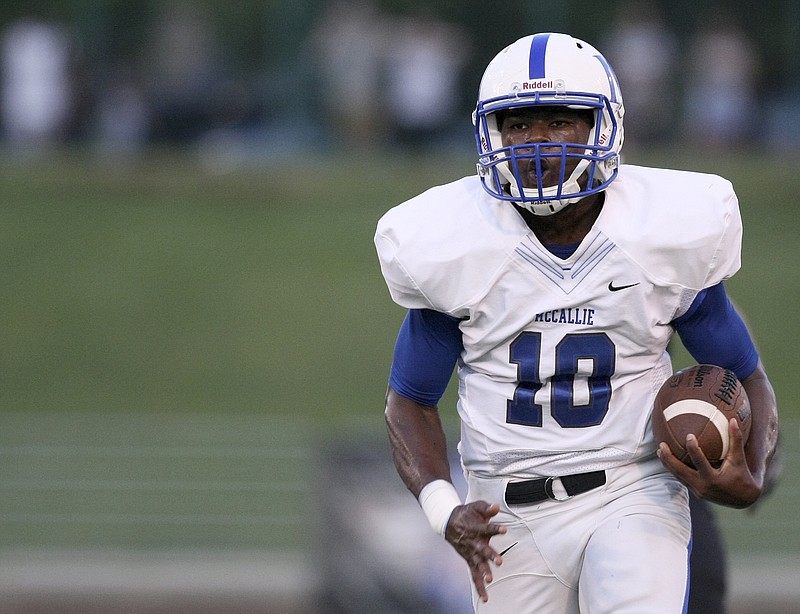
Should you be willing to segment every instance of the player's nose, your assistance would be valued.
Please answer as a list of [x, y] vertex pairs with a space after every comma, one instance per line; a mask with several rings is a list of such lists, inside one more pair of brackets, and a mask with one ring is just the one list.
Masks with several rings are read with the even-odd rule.
[[545, 122], [535, 121], [531, 122], [525, 135], [525, 142], [528, 143], [549, 142], [549, 136], [548, 127]]

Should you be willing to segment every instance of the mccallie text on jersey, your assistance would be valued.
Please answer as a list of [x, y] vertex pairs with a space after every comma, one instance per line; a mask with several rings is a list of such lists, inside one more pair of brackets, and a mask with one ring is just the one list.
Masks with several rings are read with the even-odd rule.
[[556, 309], [537, 314], [534, 321], [537, 322], [583, 325], [589, 326], [594, 324], [594, 316], [595, 310], [592, 308], [564, 308], [562, 309]]

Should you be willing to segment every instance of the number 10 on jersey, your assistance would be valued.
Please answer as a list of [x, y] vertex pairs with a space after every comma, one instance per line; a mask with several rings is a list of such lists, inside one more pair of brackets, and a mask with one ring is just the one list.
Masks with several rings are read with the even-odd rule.
[[542, 382], [540, 373], [542, 345], [542, 333], [525, 331], [510, 344], [510, 362], [517, 365], [517, 385], [512, 399], [508, 401], [506, 419], [508, 423], [534, 427], [542, 427], [544, 406], [536, 401], [537, 393], [548, 383], [550, 390], [550, 414], [562, 428], [581, 428], [599, 425], [607, 413], [612, 392], [611, 379], [615, 369], [615, 346], [605, 333], [584, 333], [566, 334], [555, 348], [555, 373], [547, 382]]

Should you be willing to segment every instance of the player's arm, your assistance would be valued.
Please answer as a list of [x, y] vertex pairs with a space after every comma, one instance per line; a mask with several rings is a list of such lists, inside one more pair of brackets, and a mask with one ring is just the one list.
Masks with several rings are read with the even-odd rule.
[[[386, 396], [386, 423], [393, 460], [399, 474], [405, 484], [415, 497], [419, 498], [424, 487], [435, 480], [450, 481], [450, 470], [445, 435], [436, 406], [423, 405], [396, 392], [390, 385]], [[443, 531], [444, 525], [438, 531]]]
[[757, 501], [764, 488], [767, 469], [776, 449], [778, 429], [777, 404], [774, 392], [747, 327], [725, 292], [723, 283], [703, 291], [684, 316], [675, 321], [675, 326], [685, 346], [694, 359], [701, 363], [715, 364], [733, 370], [742, 383], [750, 401], [752, 417], [751, 431], [746, 446], [742, 447], [742, 436], [734, 419], [729, 426], [732, 445], [731, 452], [719, 469], [712, 468], [694, 441], [687, 441], [687, 449], [698, 470], [693, 470], [676, 459], [662, 445], [660, 453], [665, 464], [700, 496], [717, 503], [733, 507], [746, 507]]
[[763, 492], [769, 465], [773, 458], [777, 447], [778, 429], [777, 400], [772, 386], [760, 359], [757, 367], [752, 374], [741, 380], [748, 396], [753, 414], [751, 432], [745, 447], [747, 464], [755, 477], [759, 485], [759, 496]]
[[418, 498], [424, 487], [435, 480], [450, 480], [450, 470], [445, 436], [439, 416], [437, 405], [447, 386], [461, 350], [461, 338], [457, 321], [449, 316], [430, 310], [409, 310], [399, 332], [395, 347], [386, 400], [386, 421], [392, 455], [399, 474], [410, 491]]
[[458, 321], [444, 314], [428, 310], [409, 310], [398, 336], [386, 400], [386, 421], [392, 455], [397, 471], [408, 488], [418, 499], [435, 531], [444, 537], [468, 563], [477, 592], [485, 602], [488, 598], [485, 585], [492, 579], [489, 563], [501, 564], [500, 556], [489, 544], [489, 538], [505, 529], [489, 521], [498, 512], [500, 507], [480, 500], [463, 506], [451, 480], [445, 433], [440, 420], [437, 405], [447, 386], [462, 348], [462, 341]]

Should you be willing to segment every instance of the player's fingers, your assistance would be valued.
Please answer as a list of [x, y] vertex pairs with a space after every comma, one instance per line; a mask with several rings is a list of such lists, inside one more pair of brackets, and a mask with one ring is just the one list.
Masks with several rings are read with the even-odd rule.
[[482, 501], [482, 506], [479, 510], [482, 516], [484, 516], [487, 520], [493, 517], [499, 513], [500, 508], [498, 504], [489, 504], [488, 502]]
[[686, 440], [685, 447], [694, 466], [697, 471], [703, 474], [713, 471], [713, 468], [701, 448], [694, 434], [688, 434]]
[[674, 473], [681, 472], [688, 468], [672, 453], [672, 451], [664, 441], [659, 446], [657, 453], [658, 456], [667, 469]]
[[728, 426], [729, 444], [727, 453], [721, 468], [725, 468], [729, 470], [733, 468], [746, 470], [750, 474], [745, 455], [743, 434], [740, 427], [736, 419], [731, 419]]
[[487, 559], [481, 554], [476, 553], [472, 561], [473, 567], [479, 572], [486, 583], [490, 583], [493, 579], [491, 568]]
[[491, 537], [495, 535], [504, 534], [508, 531], [506, 526], [494, 523], [489, 523], [486, 527], [484, 534], [487, 537]]
[[474, 559], [477, 564], [482, 564], [486, 565], [486, 570], [490, 573], [488, 565], [489, 562], [493, 563], [498, 566], [502, 564], [502, 559], [499, 553], [489, 544], [488, 540], [482, 539], [475, 542], [474, 547]]
[[675, 477], [686, 485], [691, 489], [696, 490], [699, 481], [698, 472], [676, 457], [666, 443], [662, 443], [658, 451], [658, 455], [664, 465]]
[[488, 521], [498, 513], [500, 509], [499, 504], [490, 504], [483, 501], [472, 503], [479, 517], [474, 517], [470, 518], [468, 514], [464, 516], [464, 523], [470, 534], [487, 539], [495, 535], [505, 533], [507, 529], [502, 525]]
[[486, 566], [486, 571], [491, 574], [488, 563], [491, 562], [498, 566], [502, 564], [502, 558], [498, 552], [491, 546], [488, 539], [484, 538], [480, 538], [474, 542], [475, 562]]
[[499, 556], [495, 550], [490, 546], [489, 542], [491, 535], [487, 534], [486, 527], [477, 527], [467, 528], [463, 530], [454, 530], [450, 531], [451, 527], [448, 527], [448, 532], [445, 537], [461, 555], [470, 563], [490, 560], [493, 561]]
[[480, 571], [475, 568], [471, 568], [472, 581], [480, 598], [484, 603], [488, 601], [488, 594], [485, 581], [484, 576]]
[[729, 446], [729, 454], [744, 456], [743, 436], [738, 421], [733, 417], [729, 422], [729, 426], [728, 430], [730, 439]]
[[484, 602], [488, 600], [487, 585], [493, 581], [493, 576], [491, 568], [488, 561], [481, 556], [477, 555], [469, 562], [469, 564], [474, 582], [479, 594]]
[[[497, 551], [490, 545], [490, 538], [499, 532], [505, 533], [505, 527], [491, 525], [480, 525], [464, 526], [460, 533], [453, 533], [448, 536], [448, 540], [471, 566], [487, 565], [486, 569], [488, 572], [488, 561], [499, 565], [502, 561]], [[497, 527], [492, 531], [491, 526]]]

